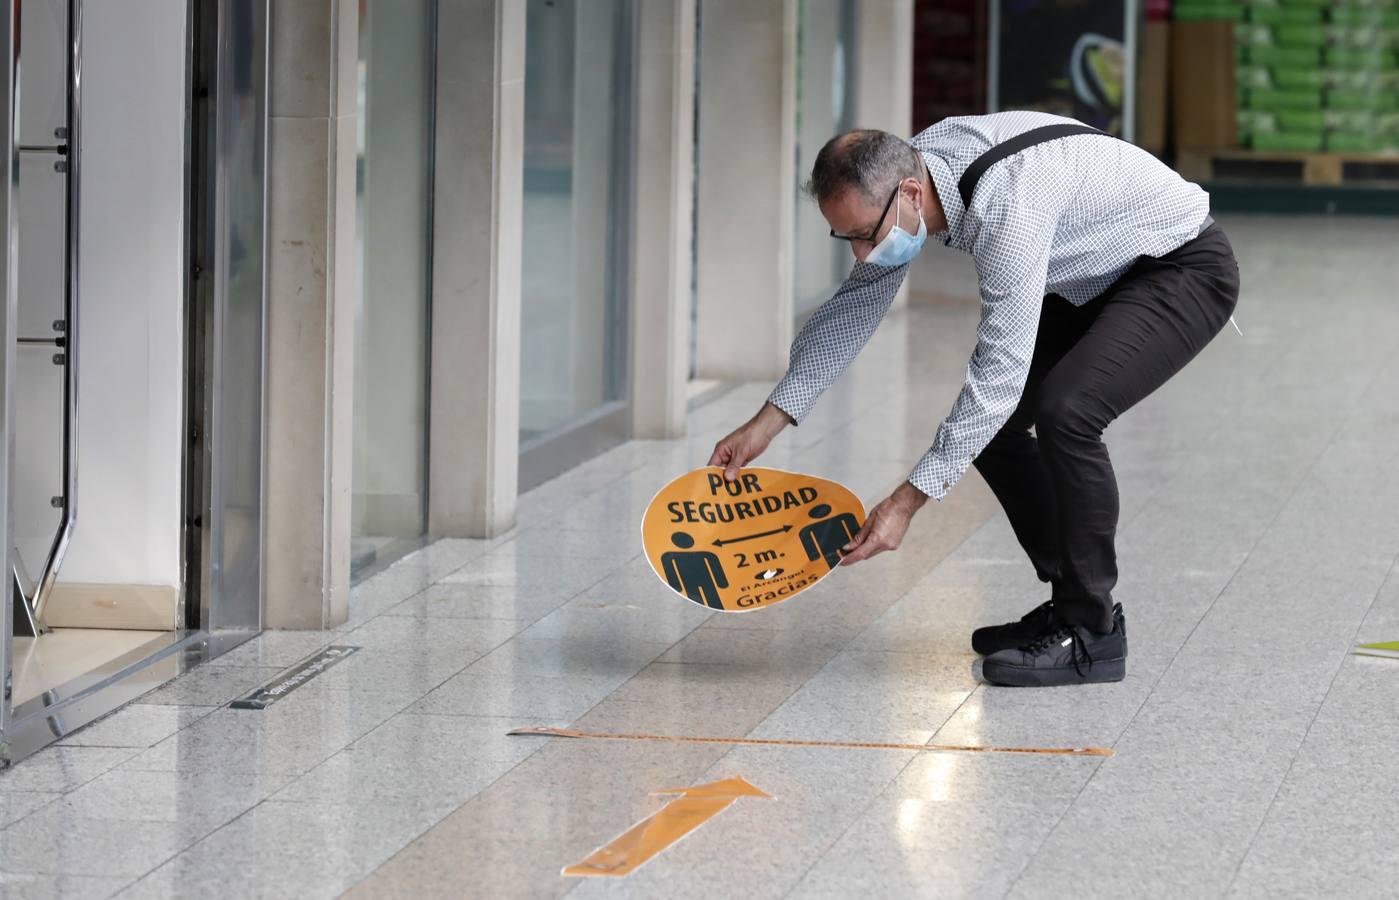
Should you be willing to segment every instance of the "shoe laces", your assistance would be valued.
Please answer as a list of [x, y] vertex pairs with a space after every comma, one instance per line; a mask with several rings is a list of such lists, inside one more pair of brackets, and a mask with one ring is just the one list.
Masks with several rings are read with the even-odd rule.
[[1086, 661], [1089, 671], [1093, 665], [1093, 659], [1087, 648], [1086, 643], [1079, 629], [1071, 626], [1063, 625], [1046, 633], [1020, 648], [1025, 653], [1031, 655], [1039, 655], [1054, 645], [1063, 645], [1066, 638], [1072, 642], [1072, 653], [1071, 657], [1076, 673], [1083, 677], [1082, 663]]

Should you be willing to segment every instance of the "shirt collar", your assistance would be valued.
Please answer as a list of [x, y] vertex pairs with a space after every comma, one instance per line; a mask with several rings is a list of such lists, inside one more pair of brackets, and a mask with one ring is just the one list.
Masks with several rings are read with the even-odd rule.
[[947, 229], [932, 233], [933, 238], [940, 240], [947, 246], [962, 250], [967, 249], [963, 227], [965, 211], [951, 166], [942, 156], [923, 149], [920, 153], [927, 166], [947, 223]]

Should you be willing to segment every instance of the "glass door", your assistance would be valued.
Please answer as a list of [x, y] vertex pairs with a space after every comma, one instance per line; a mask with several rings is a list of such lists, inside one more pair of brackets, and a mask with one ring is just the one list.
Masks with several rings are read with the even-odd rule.
[[172, 646], [182, 625], [182, 437], [184, 355], [187, 42], [184, 9], [159, 0], [87, 5], [79, 0], [26, 0], [13, 4], [13, 188], [10, 224], [10, 294], [15, 330], [5, 349], [14, 358], [8, 382], [12, 538], [7, 543], [13, 626], [11, 703], [49, 703], [64, 686], [120, 660]]
[[625, 255], [628, 244], [631, 62], [634, 46], [630, 0], [528, 0], [526, 40], [520, 441], [522, 490], [540, 482], [626, 438], [629, 433], [628, 341]]
[[356, 580], [419, 545], [426, 530], [427, 440], [429, 372], [428, 332], [430, 287], [435, 0], [361, 0], [360, 9], [358, 84], [357, 253], [360, 266], [360, 294], [356, 314], [351, 577]]

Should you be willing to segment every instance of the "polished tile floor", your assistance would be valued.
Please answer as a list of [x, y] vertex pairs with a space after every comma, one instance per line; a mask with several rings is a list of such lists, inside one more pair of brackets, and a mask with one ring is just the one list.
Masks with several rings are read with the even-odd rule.
[[[1399, 301], [1399, 229], [1392, 220], [1225, 219], [1241, 257], [1245, 289], [1237, 320], [1191, 367], [1109, 430], [1123, 495], [1120, 588], [1133, 644], [1128, 679], [1118, 685], [1015, 691], [981, 685], [967, 639], [972, 626], [1018, 616], [1043, 597], [992, 498], [975, 474], [917, 518], [903, 550], [833, 576], [810, 593], [763, 613], [715, 615], [668, 594], [638, 555], [638, 520], [653, 491], [678, 472], [704, 462], [714, 440], [759, 405], [767, 385], [744, 385], [693, 412], [687, 440], [628, 443], [524, 497], [517, 531], [496, 541], [440, 541], [355, 588], [352, 621], [335, 633], [268, 633], [0, 775], [0, 891], [4, 896], [453, 897], [1124, 897], [1384, 896], [1399, 884], [1399, 662], [1350, 656], [1356, 640], [1399, 640]], [[783, 436], [762, 462], [841, 479], [872, 503], [897, 482], [924, 448], [958, 388], [975, 324], [964, 261], [941, 255], [920, 265], [918, 304], [891, 317], [859, 362], [802, 427]], [[773, 797], [744, 798], [625, 879], [576, 879], [559, 873], [667, 802], [650, 792], [738, 775]], [[817, 748], [583, 741], [505, 736], [510, 727], [539, 724], [672, 734], [890, 742], [1114, 747], [1110, 759]], [[363, 648], [263, 713], [226, 709], [235, 695], [330, 642]]]

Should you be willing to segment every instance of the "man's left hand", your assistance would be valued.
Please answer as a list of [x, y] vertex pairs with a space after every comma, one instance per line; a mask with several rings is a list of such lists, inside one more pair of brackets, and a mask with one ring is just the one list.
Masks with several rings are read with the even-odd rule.
[[904, 482], [887, 498], [875, 506], [867, 517], [863, 526], [853, 539], [841, 549], [845, 553], [841, 564], [854, 564], [882, 552], [898, 549], [914, 515], [929, 498], [909, 482]]

